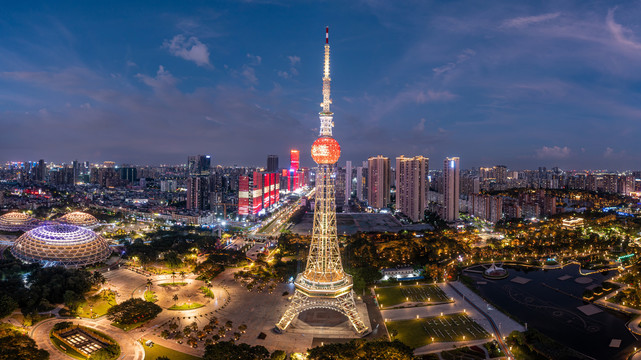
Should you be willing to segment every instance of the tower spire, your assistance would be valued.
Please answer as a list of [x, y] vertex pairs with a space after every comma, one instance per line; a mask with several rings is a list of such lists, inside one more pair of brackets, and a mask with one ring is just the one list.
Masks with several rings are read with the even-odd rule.
[[323, 108], [320, 114], [320, 120], [321, 124], [320, 133], [321, 136], [332, 136], [332, 129], [334, 125], [333, 120], [333, 114], [330, 109], [330, 105], [332, 102], [330, 95], [330, 85], [331, 81], [330, 74], [330, 56], [329, 33], [329, 28], [326, 26], [326, 40], [324, 56], [324, 67], [323, 86], [322, 90], [323, 96], [323, 102], [319, 105]]

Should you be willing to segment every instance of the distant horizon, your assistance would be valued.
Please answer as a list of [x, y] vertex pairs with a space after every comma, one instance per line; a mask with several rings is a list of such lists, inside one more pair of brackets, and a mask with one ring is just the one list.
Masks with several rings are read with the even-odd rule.
[[[517, 171], [538, 170], [539, 167], [551, 170], [556, 167], [565, 172], [580, 172], [584, 171], [595, 172], [612, 172], [641, 171], [641, 169], [628, 168], [626, 169], [598, 169], [594, 168], [574, 169], [564, 168], [560, 166], [537, 166], [530, 168], [513, 168], [504, 164], [496, 164], [492, 165], [485, 165], [466, 167], [461, 167], [461, 170], [471, 170], [485, 167], [490, 168], [496, 166], [506, 166], [509, 171]], [[123, 167], [123, 165], [130, 165], [136, 167], [160, 167], [164, 166], [171, 167], [187, 166], [187, 161], [180, 163], [166, 163], [146, 164], [127, 162], [115, 162], [115, 167]], [[210, 168], [214, 168], [218, 166], [227, 167], [262, 168], [266, 168], [266, 164], [259, 165], [235, 164], [212, 164]], [[43, 159], [46, 164], [63, 165], [71, 165], [76, 160], [59, 162], [53, 161], [47, 161], [47, 159]], [[87, 161], [93, 165], [101, 165], [105, 162], [113, 161], [114, 160], [92, 161], [79, 159], [76, 161], [83, 162]], [[39, 160], [19, 161], [11, 161], [3, 162], [1, 166], [6, 166], [10, 163], [31, 162], [36, 164]], [[362, 161], [352, 161], [352, 169], [362, 165]], [[337, 164], [340, 168], [345, 168], [345, 161], [339, 160]], [[441, 170], [443, 166], [435, 167], [430, 166], [428, 170]], [[301, 168], [314, 168], [316, 164], [309, 166], [301, 163]], [[279, 156], [279, 170], [288, 168], [280, 165], [281, 159]], [[395, 168], [393, 161], [390, 167]], [[195, 155], [209, 155], [207, 154], [192, 154]], [[289, 156], [286, 161], [289, 163]], [[389, 156], [390, 160], [393, 158]]]

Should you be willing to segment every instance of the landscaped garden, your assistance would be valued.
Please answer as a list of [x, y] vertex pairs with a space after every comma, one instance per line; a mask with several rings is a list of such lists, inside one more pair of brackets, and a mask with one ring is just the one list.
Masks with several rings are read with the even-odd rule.
[[131, 298], [118, 305], [111, 307], [107, 312], [107, 317], [113, 321], [112, 325], [127, 331], [140, 326], [146, 322], [156, 317], [162, 310], [158, 305], [138, 298]]
[[437, 317], [406, 320], [392, 321], [386, 322], [387, 329], [393, 339], [397, 339], [409, 346], [415, 348], [427, 345], [436, 342], [448, 342], [492, 338], [489, 333], [464, 313], [456, 313]]
[[168, 358], [172, 360], [199, 360], [200, 358], [195, 356], [177, 351], [154, 343], [151, 347], [146, 345], [144, 340], [144, 338], [142, 342], [145, 353], [145, 360], [155, 360], [160, 357], [164, 357]]
[[423, 284], [421, 285], [404, 285], [389, 287], [378, 287], [374, 289], [379, 303], [383, 308], [394, 306], [407, 302], [419, 302], [436, 303], [451, 302], [451, 299], [436, 285]]
[[92, 296], [87, 298], [87, 300], [80, 303], [76, 311], [78, 316], [86, 318], [94, 318], [102, 316], [106, 314], [108, 309], [117, 304], [115, 297], [115, 292], [108, 290], [104, 290], [98, 294]]
[[203, 307], [204, 305], [199, 303], [193, 302], [195, 303], [186, 302], [188, 303], [177, 304], [172, 306], [167, 309], [170, 310], [191, 310]]

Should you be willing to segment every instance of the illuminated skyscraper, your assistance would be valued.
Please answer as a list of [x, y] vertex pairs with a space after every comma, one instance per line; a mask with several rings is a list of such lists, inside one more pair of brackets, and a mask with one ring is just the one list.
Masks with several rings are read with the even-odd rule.
[[458, 220], [459, 214], [460, 177], [459, 157], [453, 157], [444, 159], [443, 177], [444, 185], [444, 194], [443, 219], [449, 222]]
[[292, 149], [290, 152], [290, 164], [288, 180], [288, 191], [294, 191], [298, 189], [300, 183], [299, 178], [299, 173], [298, 171], [300, 167], [300, 155], [299, 150]]
[[390, 162], [389, 158], [380, 155], [376, 157], [370, 157], [368, 160], [368, 187], [368, 205], [374, 208], [382, 209], [388, 206], [390, 202], [390, 189], [391, 175]]
[[419, 221], [423, 219], [426, 205], [427, 178], [429, 159], [422, 156], [418, 156], [411, 158], [401, 156], [396, 158], [396, 209], [408, 216], [413, 221]]
[[330, 83], [328, 29], [325, 50], [325, 55], [323, 85], [323, 101], [321, 105], [320, 120], [321, 124], [319, 137], [312, 146], [311, 153], [314, 160], [319, 166], [316, 174], [315, 205], [312, 238], [306, 268], [303, 273], [298, 274], [295, 281], [296, 290], [290, 305], [276, 326], [276, 331], [283, 332], [302, 311], [318, 308], [328, 308], [344, 314], [349, 320], [358, 334], [365, 334], [369, 328], [364, 324], [356, 308], [354, 300], [352, 277], [344, 272], [342, 265], [336, 231], [335, 189], [333, 176], [334, 168], [340, 156], [340, 145], [332, 136], [333, 114], [330, 110]]

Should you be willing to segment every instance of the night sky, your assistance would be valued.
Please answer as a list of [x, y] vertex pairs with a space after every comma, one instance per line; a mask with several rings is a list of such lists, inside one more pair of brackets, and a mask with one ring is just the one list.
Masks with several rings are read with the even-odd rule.
[[212, 154], [214, 164], [265, 165], [266, 154], [278, 154], [284, 167], [290, 147], [301, 149], [303, 165], [312, 166], [309, 148], [318, 134], [325, 25], [330, 26], [332, 93], [335, 124], [334, 134], [344, 150], [340, 161], [360, 162], [370, 156], [424, 155], [431, 158], [430, 168], [440, 168], [444, 156], [460, 156], [462, 168], [503, 164], [513, 169], [559, 166], [564, 169], [639, 169], [641, 156], [641, 2], [579, 1], [519, 2], [511, 1], [369, 1], [292, 1], [200, 2], [150, 1], [133, 5], [131, 1], [5, 2], [0, 17], [0, 162], [32, 160], [67, 162], [74, 160], [141, 164], [184, 163], [190, 154]]

